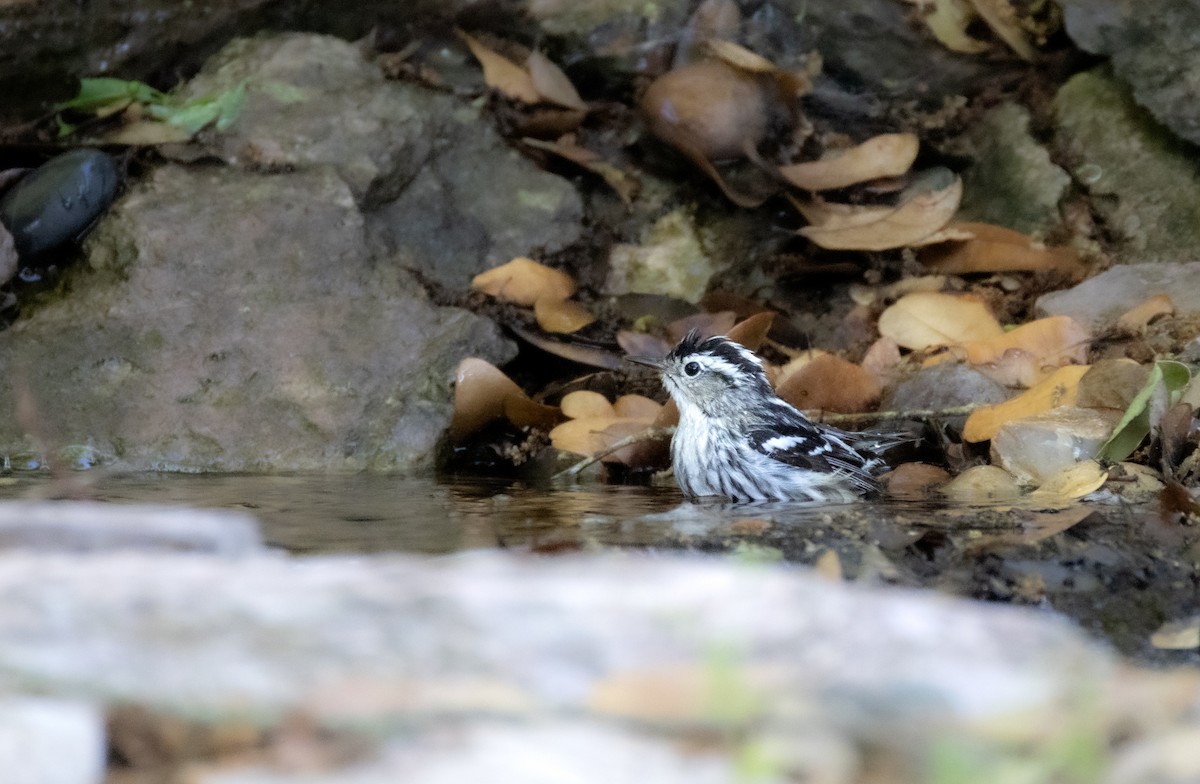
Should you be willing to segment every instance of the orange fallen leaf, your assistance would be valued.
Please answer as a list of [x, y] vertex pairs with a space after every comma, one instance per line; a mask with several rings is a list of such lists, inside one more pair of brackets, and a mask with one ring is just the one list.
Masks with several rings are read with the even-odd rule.
[[562, 333], [573, 333], [596, 320], [583, 306], [570, 300], [556, 298], [552, 296], [542, 296], [535, 302], [534, 309], [536, 319], [540, 327], [547, 332]]
[[884, 477], [888, 495], [905, 500], [919, 500], [930, 497], [935, 489], [949, 481], [950, 477], [945, 469], [925, 463], [911, 462], [898, 465]]
[[957, 211], [962, 195], [962, 181], [956, 176], [954, 182], [943, 189], [914, 196], [881, 214], [878, 207], [864, 207], [860, 212], [870, 217], [866, 219], [853, 219], [844, 225], [818, 224], [802, 228], [798, 232], [822, 248], [842, 250], [884, 250], [915, 245], [944, 227]]
[[963, 440], [970, 442], [990, 441], [1005, 423], [1042, 413], [1059, 406], [1076, 404], [1080, 381], [1090, 367], [1085, 365], [1070, 365], [1058, 369], [1047, 378], [1020, 395], [1002, 403], [979, 408], [972, 412], [964, 425]]
[[955, 345], [971, 341], [992, 339], [1003, 335], [1003, 329], [981, 300], [969, 295], [957, 295], [922, 291], [906, 295], [884, 311], [879, 318], [878, 327], [881, 335], [892, 338], [901, 347], [917, 350], [946, 345]]
[[884, 336], [879, 338], [869, 347], [862, 360], [861, 365], [865, 370], [882, 383], [891, 377], [901, 361], [898, 344], [892, 338]]
[[1028, 387], [1040, 381], [1056, 368], [1068, 364], [1081, 364], [1086, 362], [1091, 337], [1086, 329], [1067, 316], [1053, 316], [1033, 321], [989, 339], [968, 342], [963, 346], [968, 361], [978, 370], [1003, 385]]
[[506, 419], [513, 424], [519, 427], [535, 428], [548, 431], [565, 419], [563, 413], [558, 407], [545, 405], [532, 400], [523, 394], [519, 395], [509, 395], [504, 398], [503, 412]]
[[780, 397], [800, 409], [819, 410], [840, 413], [855, 413], [872, 410], [881, 396], [882, 387], [878, 379], [861, 367], [831, 354], [826, 354], [815, 358], [787, 377], [775, 391]]
[[544, 297], [551, 299], [565, 300], [575, 292], [576, 285], [573, 279], [567, 274], [524, 257], [517, 257], [507, 263], [481, 273], [472, 279], [472, 289], [480, 291], [502, 300], [526, 307], [535, 305], [538, 300]]
[[613, 412], [619, 417], [638, 419], [653, 422], [659, 414], [663, 405], [643, 395], [628, 394], [620, 397], [612, 404]]
[[504, 399], [510, 395], [525, 395], [521, 388], [499, 369], [482, 359], [470, 357], [461, 360], [456, 370], [453, 419], [449, 429], [449, 435], [452, 440], [461, 439], [504, 415]]
[[966, 222], [955, 222], [946, 227], [961, 231], [969, 235], [968, 239], [928, 246], [920, 251], [918, 258], [925, 266], [934, 271], [951, 274], [994, 273], [999, 272], [1056, 270], [1074, 276], [1082, 275], [1085, 269], [1076, 252], [1068, 247], [1048, 247], [1017, 231], [989, 224]]
[[765, 311], [749, 316], [731, 327], [725, 334], [729, 339], [739, 343], [752, 351], [757, 351], [765, 341], [775, 318], [775, 312]]
[[540, 97], [548, 102], [570, 109], [586, 110], [587, 106], [566, 74], [555, 64], [538, 51], [533, 50], [525, 63], [531, 81]]
[[613, 405], [600, 393], [588, 390], [579, 390], [566, 394], [560, 402], [560, 408], [564, 415], [572, 419], [611, 417], [616, 416]]
[[768, 74], [779, 70], [775, 64], [758, 54], [734, 42], [723, 39], [710, 39], [705, 41], [703, 47], [708, 54], [740, 70], [752, 73], [761, 73]]
[[535, 104], [541, 101], [542, 97], [529, 73], [522, 67], [482, 43], [472, 36], [460, 30], [455, 30], [459, 37], [466, 43], [472, 54], [482, 65], [484, 73], [484, 80], [487, 85], [508, 97], [530, 104]]
[[898, 176], [908, 171], [916, 157], [919, 146], [918, 138], [909, 132], [876, 136], [854, 147], [830, 155], [819, 160], [800, 163], [779, 167], [779, 173], [792, 184], [805, 190], [816, 191], [837, 189], [878, 178]]
[[1124, 333], [1134, 335], [1144, 333], [1149, 322], [1160, 316], [1174, 314], [1175, 308], [1169, 295], [1161, 294], [1151, 297], [1130, 309], [1120, 316], [1116, 323], [1117, 329]]

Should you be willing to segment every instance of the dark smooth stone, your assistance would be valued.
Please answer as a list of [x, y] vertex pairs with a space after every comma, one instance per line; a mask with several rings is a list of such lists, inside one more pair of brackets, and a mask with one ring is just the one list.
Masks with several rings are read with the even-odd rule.
[[107, 153], [91, 149], [77, 149], [56, 156], [23, 178], [0, 199], [0, 220], [13, 236], [17, 251], [25, 261], [81, 236], [111, 204], [117, 188], [118, 176], [114, 161]]

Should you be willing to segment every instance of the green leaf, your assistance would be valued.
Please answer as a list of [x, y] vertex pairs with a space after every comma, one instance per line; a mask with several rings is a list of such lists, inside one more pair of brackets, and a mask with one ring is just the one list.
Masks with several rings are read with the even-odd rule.
[[62, 119], [61, 115], [55, 115], [58, 131], [57, 138], [62, 138], [71, 135], [76, 131], [77, 127], [75, 124], [68, 123]]
[[73, 99], [59, 105], [57, 109], [73, 109], [85, 112], [98, 113], [111, 110], [115, 107], [122, 107], [134, 102], [147, 103], [159, 102], [165, 99], [165, 94], [139, 81], [132, 81], [104, 77], [106, 78], [81, 78], [79, 92]]
[[218, 119], [220, 108], [212, 99], [206, 99], [190, 101], [182, 106], [171, 109], [162, 118], [169, 124], [182, 128], [191, 135]]
[[1125, 459], [1136, 450], [1151, 430], [1151, 405], [1156, 393], [1163, 395], [1170, 406], [1178, 401], [1183, 389], [1190, 381], [1191, 373], [1185, 364], [1170, 360], [1160, 360], [1155, 363], [1143, 387], [1130, 403], [1109, 439], [1101, 448], [1097, 455], [1098, 459], [1115, 462]]
[[220, 109], [216, 125], [216, 130], [221, 133], [228, 129], [240, 116], [245, 104], [246, 84], [244, 80], [236, 87], [221, 94], [217, 98], [217, 103]]

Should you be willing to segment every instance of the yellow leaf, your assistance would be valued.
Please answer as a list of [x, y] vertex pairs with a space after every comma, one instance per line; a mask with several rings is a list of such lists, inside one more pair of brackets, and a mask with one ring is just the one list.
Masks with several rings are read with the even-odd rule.
[[776, 72], [778, 68], [775, 64], [758, 54], [732, 41], [721, 39], [709, 39], [704, 42], [703, 47], [708, 54], [740, 70], [751, 73], [770, 74]]
[[1149, 322], [1159, 316], [1172, 314], [1176, 311], [1169, 295], [1161, 294], [1151, 297], [1130, 309], [1118, 318], [1116, 325], [1117, 329], [1127, 334], [1135, 335], [1144, 333]]
[[909, 132], [876, 136], [854, 147], [827, 156], [819, 160], [779, 167], [780, 174], [795, 186], [813, 191], [837, 189], [878, 178], [898, 176], [908, 171], [916, 157], [919, 146], [918, 138]]
[[478, 274], [472, 281], [472, 288], [508, 302], [527, 307], [532, 306], [543, 297], [565, 300], [575, 292], [575, 282], [569, 275], [524, 257], [518, 257], [505, 264]]
[[953, 502], [963, 504], [988, 504], [1016, 499], [1020, 494], [1020, 489], [1014, 477], [998, 466], [983, 465], [968, 468], [941, 488], [941, 493]]
[[990, 440], [1006, 422], [1035, 415], [1059, 406], [1076, 404], [1080, 381], [1090, 367], [1085, 365], [1071, 365], [1058, 369], [1050, 376], [1020, 395], [1002, 403], [977, 409], [969, 416], [964, 426], [963, 439], [969, 442], [980, 442]]
[[662, 409], [662, 405], [651, 399], [641, 395], [629, 394], [619, 397], [613, 404], [613, 410], [617, 416], [625, 418], [645, 420], [648, 424], [654, 421]]
[[1073, 501], [1099, 489], [1108, 478], [1108, 472], [1096, 460], [1086, 460], [1067, 468], [1053, 476], [1027, 497], [1029, 501], [1046, 506], [1057, 507], [1069, 505]]
[[487, 85], [508, 97], [530, 104], [541, 102], [542, 96], [528, 72], [515, 63], [486, 46], [473, 37], [458, 29], [457, 34], [466, 43], [472, 54], [482, 65], [484, 73], [484, 80]]
[[924, 292], [919, 291], [904, 296], [881, 314], [878, 326], [881, 335], [892, 338], [900, 346], [916, 350], [945, 345], [955, 345], [971, 341], [992, 339], [1003, 335], [1003, 329], [981, 300], [971, 296], [959, 296], [937, 292]]
[[878, 207], [865, 207], [860, 210], [871, 218], [843, 226], [814, 225], [801, 228], [798, 232], [823, 248], [847, 250], [883, 250], [914, 245], [943, 228], [957, 211], [962, 195], [962, 181], [956, 176], [954, 182], [941, 190], [920, 194], [881, 214]]

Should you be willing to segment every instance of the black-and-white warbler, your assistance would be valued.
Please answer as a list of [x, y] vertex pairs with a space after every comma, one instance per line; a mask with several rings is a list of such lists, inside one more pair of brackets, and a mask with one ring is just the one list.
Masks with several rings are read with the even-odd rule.
[[800, 411], [776, 395], [770, 385], [760, 359], [748, 349], [724, 337], [702, 338], [693, 330], [665, 358], [629, 357], [631, 361], [660, 370], [665, 387], [679, 408], [680, 418], [670, 447], [675, 476], [683, 492], [690, 497], [721, 496], [740, 501], [797, 500], [828, 502], [848, 502], [879, 490], [874, 474], [885, 465], [876, 453], [904, 440], [893, 436], [850, 433], [809, 420]]

